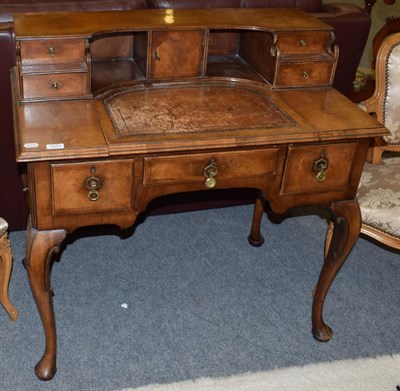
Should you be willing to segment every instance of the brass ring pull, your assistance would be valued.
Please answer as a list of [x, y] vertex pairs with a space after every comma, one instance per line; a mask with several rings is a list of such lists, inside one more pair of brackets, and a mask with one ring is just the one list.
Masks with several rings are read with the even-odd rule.
[[218, 167], [216, 162], [212, 159], [210, 159], [209, 163], [205, 166], [204, 171], [204, 176], [207, 177], [205, 184], [206, 188], [211, 189], [215, 187], [217, 182], [216, 181], [215, 176], [217, 176], [218, 172]]
[[48, 54], [51, 55], [55, 55], [56, 53], [56, 52], [55, 48], [51, 47], [48, 49]]
[[95, 176], [91, 176], [85, 179], [85, 188], [89, 191], [88, 195], [88, 199], [91, 201], [96, 201], [99, 199], [100, 195], [98, 191], [97, 191], [101, 186], [101, 179]]
[[317, 172], [316, 179], [319, 183], [325, 181], [326, 177], [326, 171], [328, 167], [329, 163], [328, 159], [325, 156], [325, 151], [321, 151], [321, 157], [317, 160], [315, 161], [313, 170]]
[[99, 194], [97, 190], [90, 190], [88, 194], [88, 199], [91, 201], [96, 201], [98, 200], [100, 195]]
[[51, 83], [51, 88], [55, 90], [58, 90], [59, 86], [58, 82], [54, 81]]
[[309, 76], [309, 72], [305, 71], [303, 71], [302, 75], [303, 79], [309, 79], [310, 75]]
[[300, 39], [299, 44], [299, 46], [305, 47], [308, 44], [306, 39]]

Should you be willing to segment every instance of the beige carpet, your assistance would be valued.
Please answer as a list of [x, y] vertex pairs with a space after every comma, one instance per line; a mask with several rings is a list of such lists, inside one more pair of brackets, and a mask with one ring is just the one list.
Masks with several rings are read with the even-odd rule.
[[162, 385], [152, 385], [136, 388], [127, 388], [119, 391], [240, 391], [343, 391], [393, 391], [400, 390], [400, 354], [392, 356], [383, 356], [375, 358], [337, 361], [328, 363], [320, 363], [299, 367], [292, 367], [263, 372], [246, 374], [223, 378], [204, 378], [193, 381], [187, 381]]

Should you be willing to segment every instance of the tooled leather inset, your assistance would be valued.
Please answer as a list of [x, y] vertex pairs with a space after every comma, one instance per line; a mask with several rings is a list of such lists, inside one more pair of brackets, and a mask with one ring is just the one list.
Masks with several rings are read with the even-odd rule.
[[191, 86], [155, 88], [122, 92], [107, 98], [104, 102], [116, 131], [119, 136], [146, 135], [230, 131], [237, 131], [243, 129], [263, 129], [295, 126], [297, 124], [265, 94], [257, 90], [243, 87], [236, 88], [221, 85]]

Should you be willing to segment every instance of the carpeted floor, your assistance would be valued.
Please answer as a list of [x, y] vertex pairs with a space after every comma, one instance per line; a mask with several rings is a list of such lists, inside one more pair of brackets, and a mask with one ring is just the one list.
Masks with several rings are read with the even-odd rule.
[[166, 384], [204, 378], [223, 378], [332, 361], [387, 356], [400, 353], [400, 252], [387, 250], [361, 237], [334, 283], [326, 302], [324, 319], [334, 330], [334, 338], [327, 344], [316, 343], [311, 334], [311, 294], [318, 277], [323, 257], [323, 246], [327, 223], [323, 216], [301, 212], [278, 224], [263, 220], [263, 232], [267, 240], [262, 248], [252, 248], [247, 242], [252, 214], [252, 205], [150, 217], [120, 237], [115, 230], [86, 230], [88, 236], [72, 235], [53, 268], [51, 281], [55, 291], [54, 301], [58, 331], [58, 372], [52, 381], [44, 383], [35, 378], [32, 368], [43, 352], [44, 340], [41, 324], [21, 261], [24, 253], [24, 232], [11, 232], [10, 237], [15, 259], [9, 297], [21, 314], [14, 324], [0, 308], [0, 390], [110, 391], [130, 387], [135, 388], [153, 384]]

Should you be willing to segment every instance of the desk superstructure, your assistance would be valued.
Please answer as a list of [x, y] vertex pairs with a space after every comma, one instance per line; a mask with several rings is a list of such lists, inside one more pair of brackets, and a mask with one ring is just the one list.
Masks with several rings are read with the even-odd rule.
[[338, 54], [332, 29], [303, 11], [279, 9], [205, 9], [201, 10], [141, 10], [122, 12], [23, 14], [14, 16], [17, 64], [12, 74], [14, 101], [17, 160], [26, 167], [30, 209], [26, 243], [26, 264], [33, 293], [43, 323], [46, 340], [45, 353], [35, 368], [38, 377], [45, 380], [53, 377], [56, 371], [56, 331], [50, 284], [51, 255], [58, 250], [68, 232], [87, 225], [115, 224], [122, 228], [130, 227], [155, 197], [191, 191], [234, 188], [254, 188], [259, 190], [249, 242], [261, 246], [260, 222], [266, 199], [274, 212], [282, 213], [295, 206], [314, 205], [331, 208], [332, 222], [327, 236], [325, 261], [315, 290], [312, 314], [313, 337], [321, 341], [330, 340], [333, 331], [322, 320], [323, 303], [330, 286], [357, 238], [360, 230], [360, 213], [355, 197], [366, 154], [371, 140], [386, 133], [386, 129], [331, 87]]

